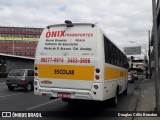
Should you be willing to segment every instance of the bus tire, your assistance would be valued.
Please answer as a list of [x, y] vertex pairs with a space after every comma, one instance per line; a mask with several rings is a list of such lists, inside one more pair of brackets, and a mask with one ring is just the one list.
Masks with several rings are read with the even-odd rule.
[[117, 86], [116, 94], [114, 98], [112, 98], [112, 107], [116, 107], [118, 103], [118, 95], [119, 95], [118, 91], [119, 91]]

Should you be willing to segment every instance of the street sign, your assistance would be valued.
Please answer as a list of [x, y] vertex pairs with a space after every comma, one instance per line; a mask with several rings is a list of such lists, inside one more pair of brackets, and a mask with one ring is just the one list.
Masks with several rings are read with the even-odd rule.
[[124, 51], [126, 55], [134, 55], [141, 54], [141, 46], [137, 46], [135, 47], [124, 47]]

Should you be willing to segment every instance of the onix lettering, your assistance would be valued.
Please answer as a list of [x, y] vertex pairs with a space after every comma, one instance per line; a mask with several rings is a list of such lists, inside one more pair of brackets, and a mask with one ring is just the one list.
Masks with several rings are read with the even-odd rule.
[[74, 75], [74, 70], [65, 70], [59, 69], [55, 69], [55, 72], [54, 70], [55, 74], [63, 74], [70, 75]]
[[59, 31], [61, 30], [56, 31], [52, 31], [48, 30], [46, 33], [46, 38], [55, 37], [93, 37], [93, 33], [65, 33], [65, 31]]
[[47, 33], [46, 31], [46, 38], [53, 37], [64, 37], [65, 35], [65, 33], [64, 35], [65, 31], [52, 31], [52, 33], [49, 29]]

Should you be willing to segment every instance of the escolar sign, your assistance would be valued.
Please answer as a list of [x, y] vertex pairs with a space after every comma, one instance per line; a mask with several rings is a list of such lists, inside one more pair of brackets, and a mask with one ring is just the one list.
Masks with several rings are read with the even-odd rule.
[[59, 69], [55, 69], [55, 74], [63, 74], [70, 75], [74, 75], [74, 70], [65, 70]]
[[72, 80], [70, 79], [75, 80], [94, 80], [94, 66], [86, 66], [70, 65], [57, 65], [47, 64], [49, 65], [43, 64], [36, 64], [37, 67], [38, 65], [38, 71], [39, 75], [37, 75], [41, 78], [50, 78], [59, 79]]

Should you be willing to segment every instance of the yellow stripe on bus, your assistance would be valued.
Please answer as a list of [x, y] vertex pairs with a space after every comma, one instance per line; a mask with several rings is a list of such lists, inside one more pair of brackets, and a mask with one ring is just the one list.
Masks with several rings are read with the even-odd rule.
[[126, 78], [128, 75], [128, 71], [126, 70], [115, 68], [109, 67], [105, 67], [105, 80], [111, 80], [115, 79]]
[[86, 66], [70, 65], [48, 65], [38, 64], [34, 66], [38, 66], [38, 77], [41, 78], [45, 78], [60, 79], [64, 79], [81, 80], [94, 80], [94, 66]]

